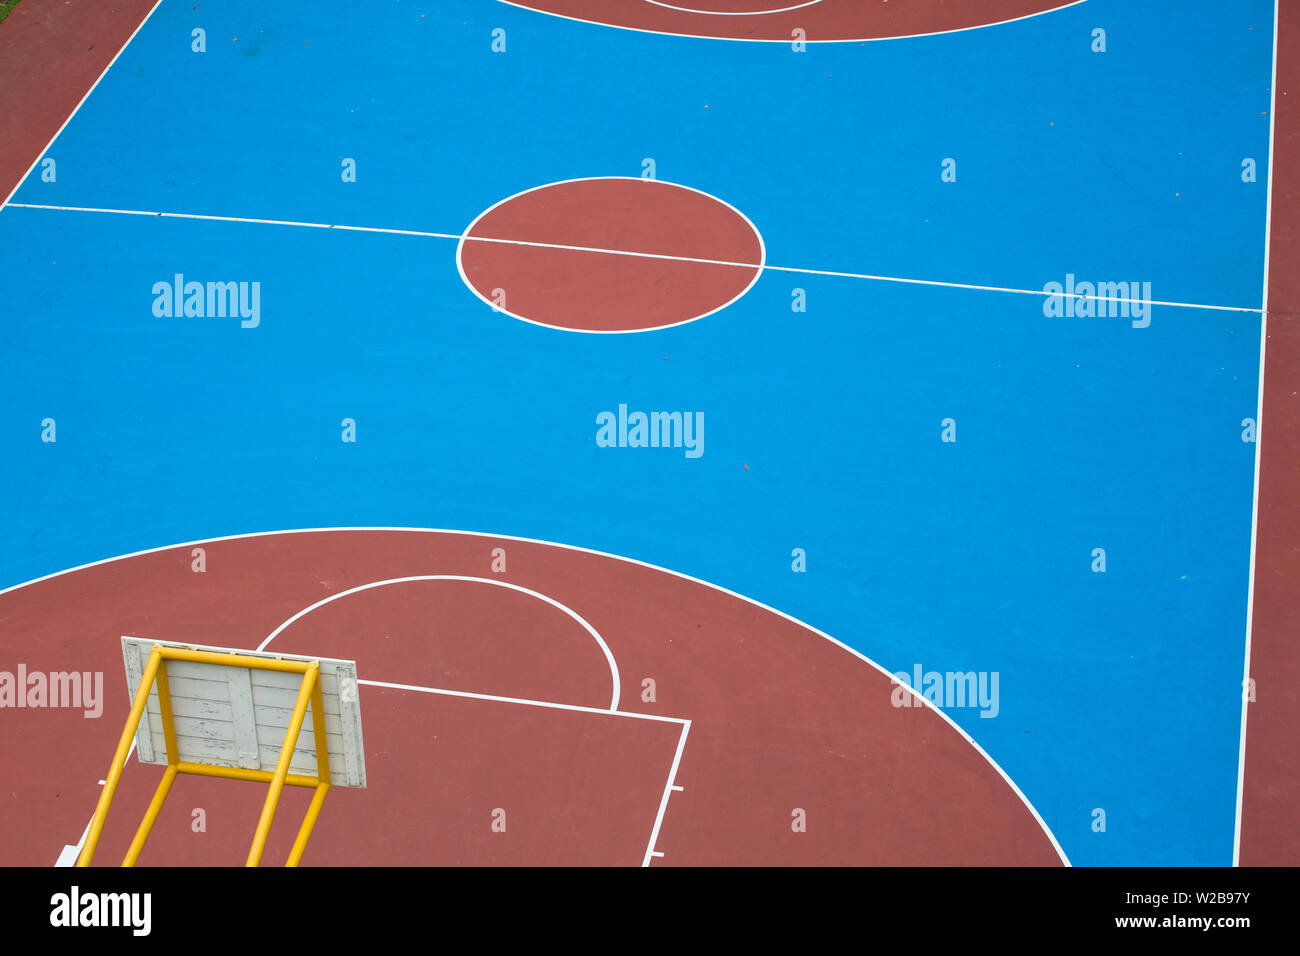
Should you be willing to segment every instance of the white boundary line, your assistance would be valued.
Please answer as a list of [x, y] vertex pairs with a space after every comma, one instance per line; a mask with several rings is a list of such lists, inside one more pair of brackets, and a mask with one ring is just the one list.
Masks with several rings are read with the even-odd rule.
[[678, 743], [672, 763], [667, 783], [663, 793], [642, 864], [642, 867], [649, 867], [653, 857], [664, 857], [663, 853], [655, 850], [656, 845], [669, 800], [673, 792], [682, 789], [675, 785], [675, 781], [691, 724], [687, 719], [682, 725]]
[[358, 531], [456, 535], [541, 545], [620, 561], [670, 575], [717, 591], [748, 603], [797, 625], [828, 641], [874, 669], [916, 699], [915, 705], [932, 710], [966, 741], [994, 770], [1014, 792], [1034, 818], [1064, 864], [1072, 865], [1050, 828], [1023, 792], [992, 757], [947, 713], [907, 684], [901, 683], [894, 675], [872, 659], [828, 634], [782, 611], [729, 589], [686, 574], [636, 559], [582, 547], [520, 536], [484, 532], [408, 527], [360, 526], [290, 529], [244, 533], [213, 537], [155, 547], [97, 560], [0, 589], [0, 596], [51, 579], [124, 559], [222, 542], [281, 535]]
[[721, 16], [757, 16], [788, 12], [813, 6], [824, 1], [822, 0], [810, 0], [790, 6], [774, 9], [769, 9], [753, 11], [720, 11], [677, 6], [658, 0], [644, 0], [644, 2], [667, 9], [690, 14]]
[[[458, 240], [464, 238], [461, 234], [362, 226], [242, 217], [98, 207], [67, 206], [44, 204], [10, 203], [11, 208], [124, 215], [206, 221], [268, 225], [401, 235]], [[474, 240], [486, 242], [510, 242], [516, 244], [530, 244], [522, 241], [481, 239]], [[581, 247], [557, 247], [588, 251]], [[630, 256], [636, 253], [622, 253]]]
[[35, 168], [48, 153], [55, 142], [120, 57], [161, 4], [163, 0], [158, 0], [134, 30], [64, 121], [42, 151], [37, 156], [0, 205], [0, 212], [10, 204], [10, 200], [27, 180]]
[[[576, 178], [549, 183], [527, 189], [498, 201], [479, 214], [464, 230], [456, 248], [456, 264], [459, 275], [468, 289], [494, 311], [524, 322], [549, 328], [598, 334], [625, 334], [665, 329], [687, 324], [720, 312], [744, 297], [760, 279], [766, 267], [767, 254], [765, 242], [757, 226], [738, 208], [716, 196], [695, 188], [676, 183], [625, 176], [601, 176]], [[479, 241], [472, 234], [477, 224], [498, 208], [531, 193], [566, 185], [599, 181], [638, 182], [684, 190], [707, 198], [727, 208], [749, 226], [757, 240], [760, 254], [758, 265], [722, 260], [712, 260], [644, 253], [627, 253], [620, 251], [593, 248], [581, 249], [589, 252], [625, 254], [641, 258], [664, 259], [674, 261], [746, 267], [756, 271], [751, 281], [733, 298], [708, 312], [679, 321], [647, 328], [601, 330], [595, 329], [576, 329], [566, 326], [557, 326], [531, 319], [498, 307], [475, 287], [466, 274], [463, 262], [463, 251], [467, 241]], [[491, 239], [495, 242], [558, 249], [576, 250], [582, 248], [536, 242]]]
[[[572, 251], [706, 264], [759, 270], [759, 275], [767, 271], [934, 287], [1026, 295], [1048, 298], [1070, 298], [1081, 301], [1259, 314], [1260, 308], [1160, 300], [1152, 300], [1068, 293], [912, 278], [772, 265], [765, 260], [758, 264], [714, 259], [686, 257], [601, 248], [471, 236], [460, 234], [388, 228], [182, 213], [38, 204], [10, 203], [10, 208], [141, 216], [148, 217], [295, 227], [408, 236], [535, 247]], [[488, 302], [466, 281], [467, 286], [496, 313], [544, 327], [587, 334], [609, 334], [609, 330], [584, 330], [546, 325], [514, 315]], [[620, 334], [662, 330], [673, 325], [625, 331]], [[456, 263], [460, 269], [459, 251]], [[602, 179], [620, 177], [592, 177]]]
[[262, 651], [280, 634], [299, 620], [322, 607], [342, 598], [376, 588], [399, 584], [439, 581], [453, 581], [483, 584], [515, 591], [537, 599], [562, 611], [589, 633], [602, 651], [608, 666], [612, 683], [612, 696], [608, 711], [617, 711], [621, 690], [620, 674], [616, 661], [609, 646], [595, 628], [576, 612], [560, 602], [540, 592], [505, 581], [478, 577], [444, 574], [401, 577], [376, 581], [350, 588], [328, 596], [297, 612], [277, 627], [258, 645], [257, 650]]
[[[656, 35], [704, 40], [714, 40], [728, 42], [746, 42], [790, 44], [791, 38], [773, 39], [730, 37], [709, 37], [693, 34], [659, 31], [604, 22], [541, 10], [513, 0], [498, 0], [503, 3], [532, 13], [591, 25]], [[866, 37], [829, 40], [805, 40], [810, 43], [860, 43], [939, 36], [959, 33], [1004, 25], [1053, 13], [1087, 2], [1087, 0], [1072, 0], [1057, 7], [1002, 21], [928, 33], [881, 37]]]
[[1262, 308], [1260, 336], [1259, 381], [1256, 422], [1256, 434], [1249, 569], [1241, 712], [1238, 773], [1234, 825], [1232, 866], [1240, 866], [1240, 850], [1248, 710], [1246, 683], [1250, 678], [1259, 512], [1259, 497], [1262, 451], [1265, 365], [1269, 300], [1271, 232], [1272, 220], [1275, 158], [1275, 136], [1277, 101], [1277, 76], [1279, 13], [1280, 0], [1274, 0], [1274, 11], [1270, 121], [1269, 136], [1267, 197]]
[[417, 692], [436, 695], [447, 696], [585, 713], [596, 715], [623, 717], [681, 724], [689, 724], [689, 719], [577, 705], [527, 698], [520, 698], [406, 684], [364, 679], [358, 679], [358, 684], [383, 688]]

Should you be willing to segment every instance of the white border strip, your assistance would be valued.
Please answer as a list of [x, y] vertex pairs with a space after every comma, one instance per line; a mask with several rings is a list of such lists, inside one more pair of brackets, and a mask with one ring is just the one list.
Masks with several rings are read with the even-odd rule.
[[18, 181], [3, 202], [0, 202], [0, 212], [10, 204], [10, 200], [27, 180], [35, 168], [48, 153], [55, 142], [120, 57], [161, 4], [163, 0], [158, 0], [134, 30], [70, 113], [53, 136]]
[[[503, 3], [536, 14], [597, 26], [656, 35], [693, 39], [729, 42], [745, 42], [790, 44], [791, 38], [773, 39], [730, 37], [712, 37], [693, 34], [659, 31], [586, 19], [574, 16], [549, 12], [509, 0], [498, 0]], [[1088, 0], [1073, 0], [1057, 7], [1002, 21], [928, 33], [881, 37], [868, 37], [827, 40], [805, 40], [809, 43], [861, 43], [940, 36], [1005, 25], [1057, 12], [1084, 3]]]
[[1255, 461], [1253, 483], [1252, 515], [1243, 675], [1238, 774], [1234, 826], [1232, 866], [1240, 866], [1240, 851], [1248, 711], [1246, 683], [1250, 678], [1259, 512], [1259, 497], [1262, 451], [1265, 364], [1269, 299], [1271, 231], [1272, 226], [1277, 98], [1277, 78], [1279, 15], [1280, 0], [1275, 0], [1274, 7], [1270, 121], [1269, 138], [1267, 198], [1259, 366], [1259, 388], [1257, 404]]
[[282, 535], [356, 531], [443, 534], [536, 544], [620, 561], [666, 574], [707, 587], [748, 603], [797, 625], [837, 646], [876, 670], [915, 698], [918, 706], [932, 710], [984, 758], [1023, 803], [1048, 839], [1064, 865], [1071, 866], [1070, 861], [1039, 812], [1001, 766], [946, 712], [870, 658], [826, 633], [782, 611], [726, 588], [689, 575], [636, 559], [587, 548], [519, 536], [484, 532], [408, 527], [362, 527], [305, 528], [244, 533], [213, 537], [146, 549], [94, 561], [0, 589], [0, 596], [12, 591], [75, 572], [125, 559], [212, 543]]
[[[946, 288], [1037, 296], [1045, 298], [1069, 298], [1096, 302], [1260, 314], [1260, 308], [1160, 300], [1152, 300], [1045, 291], [1041, 289], [1025, 289], [892, 276], [771, 265], [767, 263], [765, 246], [761, 263], [751, 263], [611, 249], [485, 237], [476, 237], [460, 234], [388, 228], [168, 212], [16, 203], [10, 203], [11, 208], [111, 214], [221, 222], [287, 226], [456, 240], [460, 243], [476, 242], [523, 246], [734, 267], [759, 270], [754, 281], [766, 271]], [[470, 286], [475, 296], [489, 305], [494, 312], [544, 327], [588, 334], [607, 334], [611, 331], [624, 334], [665, 329], [672, 325], [630, 330], [587, 330], [550, 326], [514, 315], [498, 308]], [[460, 270], [459, 246], [456, 264]], [[617, 177], [590, 177], [598, 179], [621, 178]]]
[[608, 711], [617, 712], [621, 689], [620, 674], [615, 658], [607, 643], [594, 627], [575, 611], [558, 601], [540, 592], [505, 581], [471, 576], [440, 574], [412, 576], [375, 581], [338, 592], [328, 596], [297, 612], [273, 630], [256, 648], [260, 653], [280, 634], [299, 620], [320, 608], [342, 598], [379, 587], [399, 584], [436, 581], [454, 581], [484, 584], [509, 589], [535, 598], [560, 610], [581, 626], [595, 641], [604, 655], [612, 682], [612, 696]]

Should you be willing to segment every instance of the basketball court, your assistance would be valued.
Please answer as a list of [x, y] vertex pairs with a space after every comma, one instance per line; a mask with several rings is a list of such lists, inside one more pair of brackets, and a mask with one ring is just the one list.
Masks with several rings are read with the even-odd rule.
[[[334, 4], [21, 1], [0, 28], [0, 231], [7, 318], [0, 367], [5, 543], [0, 549], [1, 863], [46, 866], [78, 860], [132, 701], [123, 647], [219, 648], [356, 669], [358, 779], [328, 789], [303, 865], [1294, 865], [1295, 598], [1296, 294], [1292, 256], [1295, 122], [1286, 52], [1300, 48], [1300, 21], [1279, 3], [773, 0], [391, 0]], [[139, 858], [144, 865], [241, 864], [267, 793], [261, 784], [180, 773]], [[178, 693], [177, 743], [219, 766], [275, 768], [280, 745], [250, 727], [288, 724], [295, 692], [254, 668], [247, 708], [238, 681]], [[94, 863], [120, 861], [169, 761], [146, 733], [125, 764]], [[262, 862], [285, 863], [313, 792], [286, 786]], [[330, 752], [353, 738], [330, 710]], [[320, 687], [340, 707], [333, 671]], [[59, 81], [32, 82], [53, 61]]]

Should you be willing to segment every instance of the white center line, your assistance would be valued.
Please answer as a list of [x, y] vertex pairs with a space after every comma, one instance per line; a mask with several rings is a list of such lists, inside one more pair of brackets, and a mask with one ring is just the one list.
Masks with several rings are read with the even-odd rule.
[[754, 263], [532, 241], [467, 235], [462, 234], [389, 228], [169, 212], [19, 203], [9, 203], [7, 207], [74, 212], [141, 216], [206, 221], [269, 225], [397, 235], [519, 246], [692, 263], [766, 271], [927, 286], [1123, 304], [1262, 314], [1262, 308], [1091, 295], [903, 277], [772, 265], [768, 263]]

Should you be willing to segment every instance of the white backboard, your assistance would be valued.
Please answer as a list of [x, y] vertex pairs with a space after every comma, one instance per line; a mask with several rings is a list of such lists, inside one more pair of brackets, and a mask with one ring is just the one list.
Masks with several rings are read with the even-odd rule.
[[[274, 772], [303, 679], [302, 674], [169, 659], [166, 664], [180, 762]], [[122, 641], [129, 694], [134, 699], [154, 645], [283, 660], [318, 661], [332, 786], [362, 788], [366, 786], [359, 699], [355, 662], [124, 637]], [[165, 765], [168, 761], [156, 683], [136, 733], [136, 750], [142, 763]], [[314, 776], [318, 773], [312, 713], [310, 706], [290, 762], [289, 773]]]

